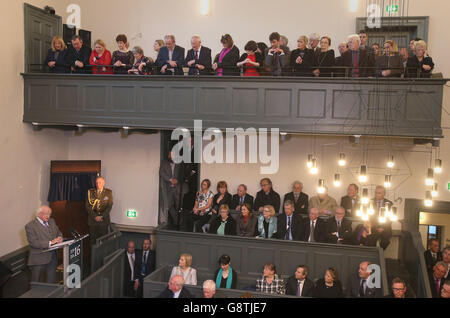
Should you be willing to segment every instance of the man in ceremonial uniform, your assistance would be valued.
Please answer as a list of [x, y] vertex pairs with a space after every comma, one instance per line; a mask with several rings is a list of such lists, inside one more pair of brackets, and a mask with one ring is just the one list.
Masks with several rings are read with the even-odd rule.
[[113, 194], [111, 190], [104, 188], [105, 184], [105, 179], [102, 177], [97, 177], [96, 182], [96, 188], [88, 190], [88, 195], [85, 206], [88, 213], [88, 223], [90, 230], [90, 240], [92, 245], [95, 244], [97, 239], [107, 234], [110, 223], [110, 212], [112, 208], [113, 202]]

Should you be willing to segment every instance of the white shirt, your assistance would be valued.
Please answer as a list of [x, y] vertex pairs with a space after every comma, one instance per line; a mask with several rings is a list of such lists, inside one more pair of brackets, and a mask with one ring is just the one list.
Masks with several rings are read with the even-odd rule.
[[[47, 228], [49, 228], [49, 224], [47, 221], [48, 225], [48, 226], [45, 225], [43, 220], [38, 217], [35, 218], [41, 223], [41, 224]], [[51, 241], [49, 241], [49, 247], [51, 247]]]
[[302, 294], [302, 291], [304, 286], [305, 280], [297, 280], [299, 285], [300, 292], [299, 296], [303, 295]]
[[134, 275], [134, 269], [135, 257], [135, 253], [131, 254], [127, 252], [127, 255], [131, 270], [131, 279], [129, 280], [133, 281]]
[[174, 298], [179, 298], [180, 292], [181, 294], [181, 288], [178, 292], [174, 293], [173, 299]]

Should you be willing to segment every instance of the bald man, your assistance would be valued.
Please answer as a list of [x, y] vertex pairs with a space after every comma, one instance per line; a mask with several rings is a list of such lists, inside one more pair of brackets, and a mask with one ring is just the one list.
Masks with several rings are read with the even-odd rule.
[[176, 275], [171, 278], [168, 284], [168, 287], [156, 298], [193, 298], [188, 290], [184, 288], [184, 280], [182, 276], [178, 275]]
[[[58, 264], [56, 251], [48, 252], [44, 251], [54, 245], [63, 242], [62, 234], [55, 222], [51, 217], [52, 210], [47, 206], [41, 206], [36, 212], [36, 218], [25, 226], [26, 234], [30, 249], [28, 261], [28, 265], [32, 274], [31, 281], [36, 282], [44, 282], [53, 284], [57, 283], [56, 270]], [[44, 272], [46, 276], [44, 279]]]
[[371, 273], [368, 269], [368, 267], [371, 263], [367, 261], [364, 261], [360, 263], [357, 274], [354, 274], [349, 277], [349, 281], [347, 285], [347, 296], [353, 298], [375, 298], [382, 297], [382, 293], [381, 288], [370, 288], [367, 284]]

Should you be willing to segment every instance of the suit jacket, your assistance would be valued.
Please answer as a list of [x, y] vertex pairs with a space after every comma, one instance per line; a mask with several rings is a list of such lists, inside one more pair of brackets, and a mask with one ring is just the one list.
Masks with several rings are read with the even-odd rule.
[[[296, 296], [297, 294], [298, 284], [298, 280], [294, 277], [296, 276], [290, 276], [286, 282], [286, 295]], [[315, 287], [313, 281], [308, 278], [306, 278], [303, 286], [302, 291], [301, 297], [313, 297]]]
[[254, 211], [258, 211], [260, 207], [262, 207], [266, 205], [272, 205], [274, 208], [277, 215], [279, 213], [280, 205], [280, 195], [272, 189], [271, 189], [268, 195], [266, 195], [264, 191], [260, 190], [257, 194], [256, 198], [254, 202]]
[[280, 76], [284, 74], [282, 73], [289, 73], [288, 68], [289, 68], [290, 58], [289, 53], [286, 52], [282, 55], [275, 53], [278, 55], [278, 59], [279, 63], [276, 63], [276, 56], [274, 55], [269, 55], [269, 50], [271, 49], [270, 47], [266, 49], [265, 54], [265, 66], [270, 69], [270, 72], [272, 76]]
[[337, 203], [335, 199], [329, 195], [322, 201], [321, 202], [318, 196], [311, 197], [309, 203], [309, 209], [314, 208], [318, 208], [320, 213], [320, 210], [324, 209], [333, 213], [334, 213], [337, 207]]
[[[127, 250], [125, 250], [125, 254], [124, 275], [124, 279], [125, 285], [124, 283], [124, 288], [127, 289], [129, 285], [128, 284], [131, 280], [132, 282], [131, 275], [132, 271], [127, 253]], [[139, 275], [140, 270], [141, 269], [137, 267], [139, 261], [138, 258], [138, 253], [143, 251], [136, 249], [135, 250], [135, 257], [133, 271], [133, 281], [140, 278], [140, 273]], [[141, 253], [141, 257], [142, 259], [142, 255]]]
[[375, 62], [376, 70], [376, 76], [380, 77], [384, 77], [382, 75], [382, 71], [387, 70], [391, 70], [391, 74], [387, 77], [400, 77], [403, 73], [404, 69], [403, 68], [403, 62], [402, 57], [398, 54], [394, 54], [396, 55], [390, 56], [384, 55], [377, 57]]
[[67, 50], [65, 50], [59, 51], [57, 58], [55, 58], [57, 52], [53, 52], [53, 50], [49, 49], [45, 62], [45, 64], [47, 67], [49, 62], [56, 62], [55, 67], [51, 68], [49, 67], [51, 73], [67, 73], [70, 71], [70, 67], [67, 65], [66, 58]]
[[[173, 298], [174, 294], [172, 291], [167, 288], [156, 298]], [[179, 298], [192, 298], [192, 296], [189, 291], [185, 288], [183, 287], [179, 295]]]
[[[241, 205], [240, 204], [240, 198], [238, 194], [234, 194], [232, 198], [232, 202], [230, 208], [232, 210], [236, 210], [237, 206]], [[244, 198], [244, 203], [246, 203], [250, 205], [251, 209], [253, 209], [253, 207], [254, 199], [252, 195], [246, 194]]]
[[49, 242], [58, 237], [62, 237], [63, 236], [61, 232], [55, 222], [51, 217], [48, 222], [49, 226], [48, 228], [43, 225], [36, 218], [25, 226], [26, 234], [30, 249], [28, 261], [28, 266], [41, 265], [45, 265], [51, 262], [52, 253], [43, 251], [49, 248]]
[[[177, 63], [177, 67], [174, 68], [174, 75], [184, 75], [183, 70], [182, 68], [185, 60], [185, 49], [177, 45], [175, 45], [172, 56], [172, 61], [173, 61]], [[172, 68], [168, 62], [169, 58], [169, 49], [166, 47], [162, 47], [159, 52], [155, 63], [159, 70], [165, 65], [167, 65], [167, 69]], [[165, 74], [170, 74], [172, 73], [168, 71], [167, 70]]]
[[285, 194], [283, 204], [289, 200], [293, 202], [295, 210], [294, 213], [297, 213], [307, 215], [308, 213], [308, 202], [309, 198], [307, 194], [301, 192], [297, 201], [296, 203], [295, 201], [295, 197], [293, 192], [292, 192]]
[[442, 261], [442, 252], [440, 251], [439, 250], [437, 254], [437, 258], [435, 261], [433, 258], [430, 250], [426, 250], [424, 253], [424, 256], [428, 272], [429, 271], [431, 271], [436, 263], [440, 261]]
[[336, 244], [338, 242], [338, 238], [337, 236], [332, 234], [333, 233], [338, 232], [339, 236], [339, 238], [343, 238], [345, 240], [341, 241], [341, 242], [348, 245], [351, 240], [352, 232], [352, 221], [344, 217], [342, 221], [341, 222], [341, 227], [339, 231], [337, 231], [337, 223], [336, 218], [332, 217], [328, 219], [327, 224], [326, 237], [327, 235], [327, 242]]
[[[375, 64], [374, 56], [369, 54], [366, 49], [359, 49], [360, 54], [358, 66], [360, 67], [359, 72], [359, 77], [374, 77], [374, 70], [373, 68]], [[352, 55], [352, 51], [348, 50], [342, 54], [342, 62], [343, 66], [349, 67], [353, 67]], [[352, 78], [352, 69], [348, 69], [348, 76]]]
[[135, 280], [138, 279], [142, 283], [143, 279], [155, 270], [156, 264], [156, 255], [155, 251], [149, 250], [148, 253], [147, 260], [148, 261], [144, 262], [143, 257], [144, 250], [136, 250], [135, 253], [136, 257], [135, 262], [135, 267], [136, 269], [134, 273]]
[[[295, 241], [300, 241], [302, 237], [302, 233], [303, 217], [300, 215], [293, 213], [291, 217], [291, 230], [292, 240]], [[284, 212], [283, 214], [279, 214], [277, 217], [277, 232], [275, 236], [279, 239], [281, 240], [285, 240], [286, 239], [287, 227], [287, 216]]]
[[223, 68], [223, 70], [222, 74], [225, 76], [239, 76], [239, 71], [237, 67], [237, 64], [239, 60], [240, 56], [240, 54], [239, 49], [235, 46], [233, 46], [226, 56], [225, 55], [221, 63], [219, 63], [220, 53], [215, 57], [214, 63], [217, 63], [218, 67], [219, 68]]
[[[112, 208], [113, 204], [113, 194], [111, 189], [104, 188], [100, 195], [98, 194], [97, 189], [91, 189], [88, 191], [88, 195], [87, 199], [85, 203], [85, 207], [88, 213], [88, 226], [97, 225], [110, 225], [110, 212]], [[95, 217], [102, 215], [103, 221], [99, 222], [95, 221]]]
[[345, 210], [347, 218], [348, 217], [356, 216], [356, 210], [358, 206], [359, 202], [359, 196], [356, 196], [354, 205], [352, 202], [352, 198], [347, 195], [341, 198], [341, 204], [340, 204]]
[[225, 204], [229, 206], [230, 207], [232, 203], [232, 197], [230, 193], [226, 192], [223, 198], [220, 202], [217, 201], [219, 198], [221, 194], [219, 193], [216, 194], [213, 199], [212, 208], [213, 210], [217, 211], [218, 214], [219, 212], [220, 206]]
[[[195, 59], [195, 53], [194, 49], [190, 49], [187, 54], [186, 58], [184, 61], [184, 65], [185, 67], [189, 67], [189, 75], [196, 75], [196, 71], [198, 70], [199, 71], [199, 75], [211, 75], [212, 69], [211, 70], [212, 64], [212, 60], [211, 49], [201, 46], [200, 54], [198, 60]], [[195, 66], [200, 65], [205, 66], [205, 70], [200, 70]], [[190, 67], [188, 66], [188, 62], [193, 61], [191, 60], [196, 60], [196, 62]]]
[[[325, 243], [326, 241], [326, 223], [323, 219], [319, 218], [316, 221], [314, 235], [315, 241], [319, 243]], [[310, 227], [311, 220], [309, 218], [303, 221], [303, 227], [301, 232], [302, 234], [301, 240], [307, 242], [308, 242], [309, 237], [311, 228]]]
[[[73, 67], [75, 69], [74, 73], [90, 73], [91, 69], [85, 65], [89, 65], [89, 61], [91, 54], [92, 50], [88, 47], [83, 45], [80, 50], [81, 51], [77, 51], [71, 46], [67, 49], [66, 58], [66, 62], [69, 67]], [[74, 65], [77, 60], [83, 63], [84, 67], [82, 68], [78, 68], [80, 67]]]
[[[360, 298], [359, 292], [361, 281], [361, 279], [358, 274], [354, 274], [349, 277], [349, 280], [347, 286], [347, 297], [354, 298]], [[364, 298], [379, 298], [383, 297], [381, 288], [369, 288], [366, 283], [366, 286], [364, 294]]]
[[172, 169], [169, 160], [165, 160], [161, 162], [159, 174], [160, 174], [161, 181], [163, 185], [163, 189], [168, 192], [172, 189], [170, 179], [174, 178], [178, 180], [178, 183], [175, 188], [176, 192], [179, 194], [182, 189], [183, 194], [187, 193], [190, 190], [187, 183], [189, 171], [184, 164], [175, 164], [173, 176], [172, 173]]
[[242, 216], [239, 217], [237, 221], [236, 228], [236, 235], [244, 237], [255, 237], [257, 234], [258, 217], [253, 214], [251, 218], [247, 220], [247, 222], [246, 226], [244, 225], [243, 218]]
[[441, 298], [441, 294], [442, 288], [444, 284], [445, 280], [445, 278], [440, 279], [440, 286], [439, 291], [437, 291], [434, 277], [432, 272], [430, 272], [428, 273], [429, 279], [430, 287], [432, 294], [432, 298]]

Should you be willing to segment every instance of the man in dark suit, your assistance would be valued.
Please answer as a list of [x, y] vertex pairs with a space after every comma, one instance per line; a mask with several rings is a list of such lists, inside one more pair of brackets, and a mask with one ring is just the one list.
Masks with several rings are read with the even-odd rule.
[[84, 45], [82, 40], [80, 36], [76, 35], [72, 37], [71, 44], [68, 49], [66, 55], [66, 62], [68, 66], [70, 66], [72, 73], [90, 73], [91, 69], [88, 66], [91, 53], [92, 50], [88, 47]]
[[276, 238], [281, 240], [300, 241], [302, 236], [301, 232], [302, 228], [303, 217], [298, 214], [294, 214], [294, 203], [291, 201], [285, 201], [284, 204], [284, 213], [277, 216], [277, 229]]
[[[340, 54], [340, 56], [336, 57], [335, 60], [335, 65], [336, 67], [340, 67], [344, 66], [343, 63], [343, 59], [342, 55], [349, 50], [347, 42], [341, 42], [338, 47], [338, 50]], [[333, 76], [338, 77], [345, 77], [345, 70], [340, 68], [336, 68], [335, 72], [334, 70], [335, 75]]]
[[268, 178], [265, 178], [260, 181], [260, 185], [262, 189], [258, 192], [256, 198], [254, 202], [254, 210], [259, 212], [263, 212], [264, 205], [270, 205], [274, 207], [276, 214], [280, 213], [279, 212], [280, 206], [280, 195], [272, 189], [272, 181]]
[[435, 298], [440, 298], [441, 294], [441, 291], [445, 281], [445, 276], [447, 269], [447, 265], [443, 262], [441, 261], [436, 263], [436, 264], [433, 268], [432, 272], [429, 273], [429, 277], [430, 287], [432, 293], [432, 297]]
[[365, 49], [370, 55], [374, 55], [374, 51], [373, 48], [367, 45], [368, 41], [368, 35], [366, 31], [364, 30], [360, 30], [358, 34], [360, 38], [360, 47], [361, 49]]
[[313, 297], [314, 289], [314, 283], [307, 277], [309, 270], [307, 266], [303, 265], [299, 265], [296, 270], [295, 274], [293, 276], [289, 277], [286, 283], [286, 295], [296, 296], [301, 297]]
[[[52, 210], [47, 206], [42, 206], [37, 210], [35, 219], [30, 222], [25, 226], [26, 234], [30, 249], [28, 260], [28, 265], [31, 271], [32, 276], [31, 279], [32, 282], [41, 282], [41, 281], [52, 284], [56, 284], [57, 282], [56, 269], [58, 264], [56, 251], [44, 252], [53, 245], [63, 242], [62, 234], [55, 222], [51, 217]], [[43, 279], [44, 271], [46, 274], [46, 280]]]
[[385, 198], [386, 192], [385, 187], [378, 185], [380, 186], [376, 186], [375, 193], [375, 198], [372, 199], [371, 202], [375, 211], [375, 213], [371, 218], [372, 225], [375, 230], [374, 233], [377, 237], [377, 241], [380, 240], [380, 246], [385, 250], [390, 243], [390, 240], [392, 236], [392, 229], [391, 222], [387, 219], [385, 223], [380, 223], [378, 217], [380, 210], [388, 204], [391, 208], [393, 206], [393, 202]]
[[327, 224], [326, 237], [327, 235], [327, 242], [335, 244], [350, 244], [351, 237], [352, 233], [352, 222], [345, 217], [345, 211], [343, 207], [338, 207], [335, 212], [335, 216], [328, 219]]
[[161, 75], [184, 75], [182, 68], [185, 58], [185, 49], [181, 47], [176, 45], [175, 41], [175, 37], [172, 35], [165, 35], [165, 42], [166, 46], [161, 48], [159, 52], [155, 64], [159, 67]]
[[439, 240], [435, 239], [430, 239], [428, 243], [428, 245], [429, 249], [424, 252], [424, 256], [427, 268], [428, 271], [432, 271], [433, 268], [437, 262], [442, 261], [442, 253], [439, 249]]
[[137, 288], [137, 284], [139, 281], [137, 273], [139, 272], [137, 265], [137, 259], [135, 247], [135, 243], [132, 241], [127, 242], [127, 248], [125, 252], [124, 278], [123, 286], [124, 290], [124, 297], [136, 297]]
[[343, 66], [349, 67], [348, 76], [356, 78], [365, 77], [374, 77], [374, 70], [375, 60], [373, 55], [369, 54], [367, 50], [360, 48], [360, 37], [356, 34], [350, 36], [348, 44], [350, 49], [342, 55], [342, 62]]
[[285, 194], [283, 203], [284, 202], [288, 201], [292, 201], [294, 204], [295, 209], [294, 213], [297, 214], [302, 214], [307, 215], [308, 213], [308, 203], [309, 199], [308, 195], [302, 192], [303, 188], [303, 184], [299, 181], [295, 181], [292, 188], [293, 191], [289, 193]]
[[184, 66], [189, 67], [189, 75], [210, 75], [212, 70], [212, 58], [210, 49], [201, 45], [201, 39], [199, 35], [194, 35], [191, 40], [192, 49], [188, 51], [186, 58], [184, 62]]
[[311, 208], [309, 214], [309, 219], [303, 222], [303, 228], [301, 232], [302, 234], [301, 240], [307, 242], [311, 242], [326, 243], [326, 222], [322, 219], [319, 218], [319, 212], [318, 208]]
[[156, 298], [193, 298], [188, 290], [184, 288], [184, 280], [182, 276], [173, 276], [170, 280], [168, 284], [168, 287]]
[[248, 194], [247, 193], [247, 186], [244, 184], [240, 184], [237, 190], [237, 194], [233, 195], [232, 202], [230, 209], [233, 210], [240, 211], [242, 205], [246, 203], [250, 205], [253, 210], [254, 197]]
[[150, 238], [144, 240], [142, 250], [136, 250], [136, 272], [134, 273], [135, 277], [135, 284], [134, 289], [137, 293], [137, 297], [142, 298], [143, 296], [143, 282], [146, 276], [152, 273], [155, 269], [155, 252], [151, 250], [151, 242]]
[[356, 211], [358, 207], [360, 198], [359, 199], [358, 193], [359, 187], [355, 184], [353, 183], [348, 186], [347, 193], [347, 195], [341, 198], [341, 205], [345, 210], [347, 218], [348, 217], [356, 216]]
[[372, 288], [368, 287], [367, 282], [371, 273], [368, 269], [368, 267], [371, 263], [367, 261], [360, 263], [359, 267], [358, 274], [349, 276], [349, 281], [347, 285], [347, 296], [353, 298], [375, 298], [382, 297], [382, 292], [381, 288]]
[[286, 48], [283, 49], [280, 44], [281, 37], [279, 33], [273, 32], [269, 38], [270, 44], [271, 42], [271, 47], [266, 49], [265, 56], [265, 64], [270, 70], [272, 76], [282, 76], [286, 72], [286, 68], [289, 67], [290, 57], [288, 53], [289, 52], [285, 52]]
[[182, 201], [183, 197], [188, 191], [188, 185], [186, 181], [188, 173], [191, 173], [185, 167], [184, 163], [177, 164], [172, 160], [173, 156], [173, 152], [169, 152], [168, 160], [164, 160], [161, 164], [159, 173], [160, 177], [161, 186], [163, 193], [164, 208], [160, 216], [160, 223], [168, 223], [169, 228], [178, 230], [180, 225], [179, 214], [180, 207], [182, 206]]

